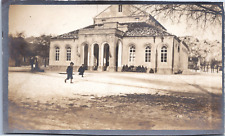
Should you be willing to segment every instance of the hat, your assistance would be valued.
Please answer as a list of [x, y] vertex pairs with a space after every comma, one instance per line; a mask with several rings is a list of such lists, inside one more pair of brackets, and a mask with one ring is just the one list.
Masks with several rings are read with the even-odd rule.
[[72, 63], [71, 61], [70, 66], [71, 64], [74, 65], [73, 61]]

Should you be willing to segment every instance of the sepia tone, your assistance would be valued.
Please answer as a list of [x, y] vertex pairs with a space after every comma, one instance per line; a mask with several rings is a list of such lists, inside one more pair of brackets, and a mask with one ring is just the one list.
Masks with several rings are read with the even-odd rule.
[[[221, 37], [213, 39], [203, 39], [188, 35], [184, 36], [176, 35], [168, 31], [166, 27], [160, 22], [142, 5], [109, 5], [93, 17], [93, 24], [54, 36], [45, 34], [37, 37], [32, 36], [26, 37], [26, 32], [21, 32], [14, 34], [9, 34], [9, 66], [8, 78], [9, 82], [8, 87], [8, 126], [10, 130], [221, 130], [223, 126], [222, 117], [222, 44]], [[88, 5], [82, 5], [82, 8], [88, 9]], [[222, 29], [218, 29], [218, 33], [222, 33]], [[67, 69], [72, 69], [70, 75]], [[193, 25], [198, 22], [192, 21]], [[218, 22], [218, 26], [223, 27]], [[83, 68], [84, 72], [80, 72]]]
[[[188, 48], [186, 44], [175, 36], [167, 32], [165, 28], [149, 14], [139, 9], [132, 5], [120, 5], [121, 7], [117, 5], [112, 5], [98, 15], [94, 18], [94, 24], [78, 30], [52, 38], [50, 46], [50, 60], [49, 64], [51, 69], [59, 69], [61, 66], [64, 70], [71, 60], [75, 60], [75, 67], [78, 69], [81, 64], [84, 64], [88, 70], [107, 71], [122, 71], [122, 66], [128, 65], [141, 66], [145, 67], [147, 71], [152, 70], [153, 73], [177, 73], [179, 70], [185, 72], [188, 67]], [[66, 55], [68, 50], [72, 53], [69, 59]], [[164, 50], [163, 60], [161, 62], [161, 50]], [[56, 58], [56, 50], [59, 50], [58, 57], [60, 58]]]

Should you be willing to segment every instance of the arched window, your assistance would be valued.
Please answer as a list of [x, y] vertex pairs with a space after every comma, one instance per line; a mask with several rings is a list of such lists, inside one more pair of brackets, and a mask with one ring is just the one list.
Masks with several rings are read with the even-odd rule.
[[135, 47], [133, 46], [131, 46], [129, 52], [129, 60], [130, 62], [134, 62], [135, 56]]
[[161, 49], [161, 62], [167, 62], [167, 47], [163, 46]]
[[145, 49], [145, 62], [151, 62], [151, 50], [150, 46], [147, 46]]
[[67, 52], [67, 56], [66, 60], [69, 61], [71, 61], [71, 48], [69, 47], [68, 46], [66, 50]]
[[118, 8], [118, 12], [122, 12], [122, 5], [119, 5]]
[[55, 49], [55, 60], [58, 61], [59, 61], [59, 54], [60, 56], [59, 52], [60, 54], [60, 49], [61, 48], [57, 47]]

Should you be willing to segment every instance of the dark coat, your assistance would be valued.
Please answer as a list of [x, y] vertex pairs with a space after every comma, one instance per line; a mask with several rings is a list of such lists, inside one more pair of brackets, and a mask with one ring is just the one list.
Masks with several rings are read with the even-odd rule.
[[66, 71], [67, 73], [67, 79], [73, 79], [73, 67], [72, 66], [68, 66]]
[[85, 70], [85, 68], [81, 66], [81, 68], [80, 66], [78, 70], [79, 74], [79, 75], [83, 75], [83, 74]]
[[73, 71], [73, 67], [72, 66], [68, 66], [66, 71], [68, 75], [72, 75]]

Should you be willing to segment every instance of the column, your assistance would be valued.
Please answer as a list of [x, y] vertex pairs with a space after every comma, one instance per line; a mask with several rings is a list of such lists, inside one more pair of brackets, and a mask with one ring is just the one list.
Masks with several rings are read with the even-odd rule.
[[122, 44], [123, 43], [119, 42], [118, 49], [118, 71], [121, 71], [122, 67]]
[[103, 60], [104, 54], [103, 56], [104, 50], [104, 45], [99, 45], [99, 59], [98, 57], [99, 61], [98, 71], [102, 71], [103, 69]]
[[81, 64], [84, 64], [84, 47], [86, 46], [82, 45], [81, 46], [80, 50], [82, 51], [80, 51], [81, 55], [80, 54], [81, 58], [80, 56], [81, 60]]
[[109, 50], [111, 58], [110, 56], [109, 59], [109, 69], [108, 70], [112, 72], [114, 72], [116, 70], [115, 59], [115, 48], [113, 47], [115, 47], [113, 43], [109, 44]]
[[90, 48], [91, 48], [90, 50], [90, 54], [89, 52], [90, 55], [89, 57], [90, 63], [89, 62], [90, 67], [91, 72], [92, 71], [94, 67], [94, 44], [92, 44]]

